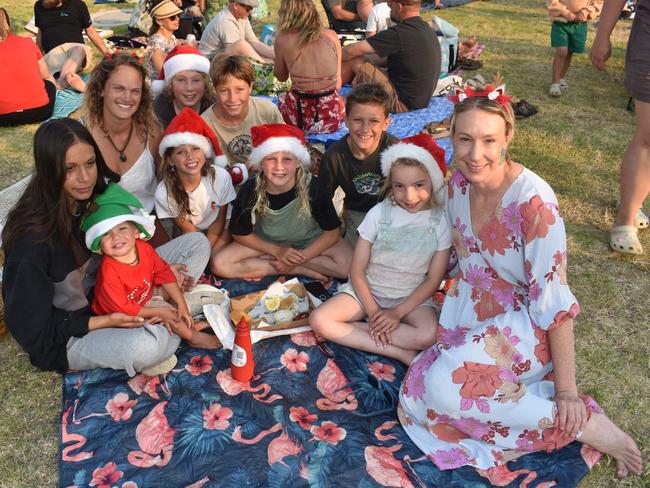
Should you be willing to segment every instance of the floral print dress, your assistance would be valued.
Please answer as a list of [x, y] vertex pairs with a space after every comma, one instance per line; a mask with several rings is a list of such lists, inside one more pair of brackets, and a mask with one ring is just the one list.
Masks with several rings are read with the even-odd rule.
[[[457, 170], [448, 184], [447, 212], [459, 265], [459, 275], [446, 297], [441, 314], [436, 345], [422, 352], [413, 362], [402, 384], [398, 413], [404, 428], [416, 445], [441, 469], [451, 469], [466, 465], [486, 469], [503, 464], [528, 452], [557, 449], [575, 439], [562, 437], [555, 427], [554, 387], [547, 332], [578, 314], [579, 306], [568, 286], [566, 277], [567, 257], [565, 231], [555, 195], [549, 185], [531, 171], [523, 169], [505, 193], [493, 216], [475, 236], [471, 225], [469, 194], [470, 182]], [[589, 412], [601, 410], [590, 397], [581, 396]]]

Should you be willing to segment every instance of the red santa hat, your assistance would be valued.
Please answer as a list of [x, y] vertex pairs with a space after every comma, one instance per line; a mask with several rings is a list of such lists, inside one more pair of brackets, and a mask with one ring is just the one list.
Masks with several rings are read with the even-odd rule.
[[445, 150], [438, 146], [434, 139], [426, 134], [417, 134], [417, 135], [406, 138], [390, 146], [380, 155], [381, 169], [384, 176], [388, 177], [393, 164], [400, 158], [405, 158], [415, 160], [421, 163], [426, 169], [431, 179], [436, 202], [439, 205], [444, 205], [444, 198], [445, 178], [447, 170], [445, 159]]
[[164, 132], [159, 147], [159, 153], [162, 157], [167, 149], [186, 144], [192, 144], [202, 149], [205, 154], [207, 160], [214, 158], [214, 164], [225, 168], [228, 164], [227, 158], [222, 152], [217, 138], [215, 134], [202, 118], [194, 111], [186, 107], [172, 120], [167, 128]]
[[250, 168], [260, 169], [262, 160], [267, 156], [275, 152], [284, 151], [293, 154], [304, 167], [305, 169], [309, 169], [311, 165], [311, 158], [308, 150], [306, 146], [305, 136], [303, 131], [295, 127], [284, 124], [268, 124], [266, 125], [259, 125], [251, 127], [251, 135], [253, 148], [250, 154], [248, 162]]
[[177, 74], [184, 71], [193, 71], [209, 74], [210, 62], [207, 57], [203, 56], [197, 48], [187, 45], [178, 45], [168, 53], [164, 62], [163, 66], [157, 79], [152, 82], [152, 90], [155, 95], [161, 92], [166, 84], [170, 83], [173, 77]]

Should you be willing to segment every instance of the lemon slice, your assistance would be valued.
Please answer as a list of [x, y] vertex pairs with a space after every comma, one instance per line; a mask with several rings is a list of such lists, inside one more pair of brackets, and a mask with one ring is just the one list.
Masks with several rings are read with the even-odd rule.
[[272, 296], [274, 297], [269, 297], [265, 298], [264, 303], [266, 309], [270, 312], [274, 312], [278, 309], [280, 305], [280, 301], [281, 301], [279, 296]]

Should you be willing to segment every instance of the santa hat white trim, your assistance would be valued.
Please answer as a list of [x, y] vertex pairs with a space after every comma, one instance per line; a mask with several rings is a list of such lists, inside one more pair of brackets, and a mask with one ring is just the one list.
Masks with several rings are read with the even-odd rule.
[[276, 152], [283, 151], [293, 154], [306, 169], [309, 169], [311, 165], [311, 158], [308, 150], [296, 137], [271, 137], [267, 139], [260, 145], [254, 148], [249, 157], [249, 166], [252, 168], [260, 169], [262, 160], [267, 156]]
[[390, 146], [382, 152], [380, 157], [382, 174], [388, 178], [392, 166], [397, 159], [404, 158], [412, 159], [421, 163], [427, 170], [431, 179], [436, 202], [440, 206], [444, 205], [444, 198], [445, 180], [442, 172], [435, 159], [429, 151], [415, 144], [409, 143], [397, 143]]
[[161, 92], [166, 84], [170, 82], [175, 75], [183, 71], [193, 71], [209, 74], [210, 62], [205, 56], [199, 54], [185, 53], [181, 53], [173, 56], [165, 61], [163, 65], [164, 80], [160, 79], [154, 80], [151, 85], [154, 96]]
[[[209, 139], [199, 134], [192, 132], [177, 132], [163, 136], [159, 146], [159, 154], [163, 156], [167, 149], [186, 144], [192, 144], [202, 149], [205, 154], [206, 159], [210, 159], [214, 158], [214, 150], [212, 144]], [[225, 158], [225, 156], [221, 156], [215, 159], [215, 163], [219, 165], [216, 160], [220, 158]]]
[[[124, 222], [133, 222], [142, 226], [149, 235], [141, 235], [142, 240], [147, 240], [153, 236], [155, 229], [154, 217], [142, 211], [141, 215], [133, 214], [125, 214], [116, 216], [100, 221], [88, 229], [85, 234], [85, 240], [87, 248], [92, 250], [92, 245], [97, 239], [102, 237], [114, 227]], [[132, 208], [132, 211], [140, 211], [140, 209]]]

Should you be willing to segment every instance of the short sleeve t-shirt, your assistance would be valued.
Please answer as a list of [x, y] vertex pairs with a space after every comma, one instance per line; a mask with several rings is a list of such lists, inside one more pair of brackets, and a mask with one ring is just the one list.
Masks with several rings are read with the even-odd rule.
[[236, 196], [229, 173], [223, 168], [213, 165], [215, 172], [214, 180], [209, 176], [202, 177], [199, 185], [192, 192], [187, 192], [189, 199], [189, 206], [192, 214], [188, 216], [182, 216], [176, 204], [169, 196], [164, 182], [159, 182], [155, 195], [155, 202], [156, 214], [160, 219], [169, 218], [186, 217], [197, 229], [206, 230], [217, 218], [221, 207], [233, 201]]
[[95, 314], [101, 315], [120, 312], [135, 316], [140, 310], [151, 298], [154, 286], [177, 282], [176, 279], [168, 263], [158, 256], [152, 246], [140, 239], [136, 239], [136, 244], [138, 255], [138, 263], [134, 265], [122, 263], [107, 256], [103, 257], [97, 274], [92, 309]]
[[35, 25], [40, 29], [42, 46], [45, 53], [62, 44], [67, 43], [84, 43], [83, 34], [83, 30], [89, 27], [92, 22], [87, 6], [82, 0], [64, 0], [63, 4], [59, 7], [54, 7], [46, 9], [42, 6], [42, 1], [38, 0], [34, 5]]
[[39, 69], [39, 61], [43, 56], [34, 42], [26, 38], [10, 34], [0, 45], [0, 114], [7, 114], [22, 110], [27, 110], [48, 104], [48, 96]]
[[[241, 187], [234, 204], [229, 229], [232, 235], [248, 235], [252, 233], [254, 228], [251, 216], [251, 211], [255, 204], [256, 196], [255, 190], [256, 178], [252, 178]], [[309, 198], [312, 216], [322, 230], [326, 231], [338, 228], [341, 224], [340, 220], [333, 205], [331, 198], [322, 191], [316, 180], [312, 179], [309, 191]], [[267, 194], [271, 210], [279, 210], [283, 208], [296, 198], [296, 187], [284, 193], [276, 195]]]
[[369, 15], [366, 28], [366, 31], [378, 33], [393, 25], [392, 21], [390, 19], [390, 8], [387, 2], [382, 2], [374, 5]]
[[244, 122], [240, 125], [232, 126], [228, 126], [220, 122], [214, 114], [213, 105], [203, 112], [201, 116], [218, 137], [220, 146], [230, 163], [242, 163], [246, 164], [249, 156], [252, 150], [251, 127], [255, 125], [272, 124], [278, 123], [285, 124], [282, 116], [277, 107], [271, 100], [255, 97], [250, 97], [248, 114]]
[[249, 19], [236, 19], [232, 14], [228, 6], [226, 6], [208, 25], [203, 32], [199, 46], [200, 52], [205, 56], [212, 58], [216, 54], [224, 50], [228, 44], [232, 44], [238, 41], [243, 40], [251, 42], [257, 39], [250, 23]]
[[406, 19], [371, 37], [366, 40], [378, 56], [387, 58], [387, 70], [389, 79], [396, 90], [400, 99], [410, 110], [428, 107], [440, 73], [441, 62], [440, 46], [436, 35], [432, 28], [421, 17], [417, 16]]
[[348, 134], [329, 147], [321, 159], [318, 179], [325, 192], [332, 198], [338, 185], [345, 192], [344, 208], [360, 212], [366, 212], [378, 202], [379, 194], [384, 180], [380, 166], [380, 154], [389, 146], [399, 140], [393, 136], [384, 132], [377, 149], [369, 156], [362, 160], [355, 158], [348, 146]]
[[[427, 225], [432, 210], [428, 209], [413, 213], [408, 212], [398, 205], [394, 205], [391, 210], [391, 227], [396, 228]], [[378, 202], [366, 215], [364, 219], [358, 228], [359, 236], [368, 242], [374, 243], [378, 233], [382, 210], [382, 205]], [[443, 215], [436, 228], [436, 232], [438, 245], [437, 249], [438, 251], [447, 249], [451, 247], [451, 233], [449, 225], [445, 216]]]

